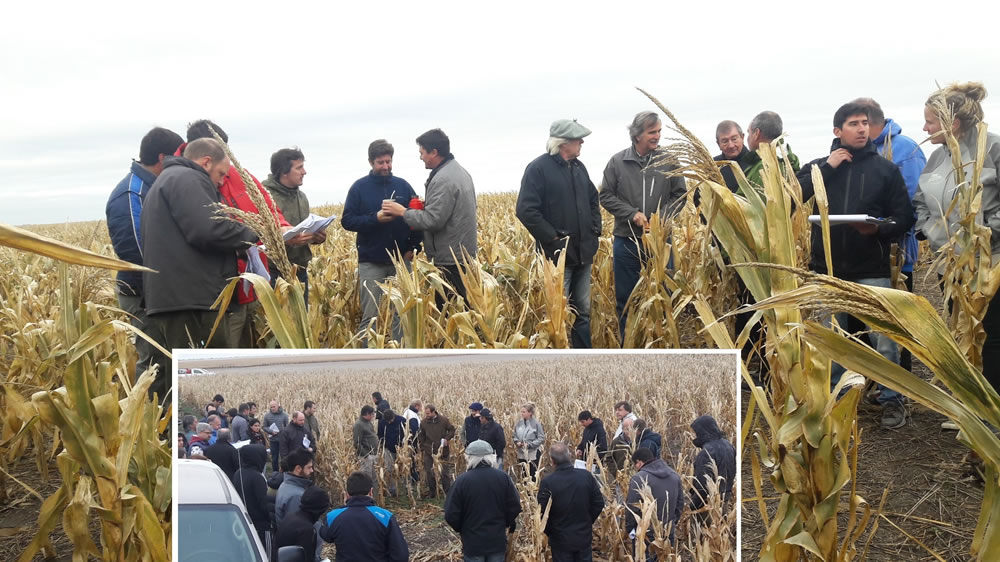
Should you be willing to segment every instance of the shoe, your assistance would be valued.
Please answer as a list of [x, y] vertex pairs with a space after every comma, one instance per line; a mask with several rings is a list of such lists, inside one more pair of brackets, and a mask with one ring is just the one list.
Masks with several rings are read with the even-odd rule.
[[902, 403], [895, 400], [893, 400], [885, 403], [882, 407], [882, 413], [881, 424], [883, 428], [890, 429], [900, 428], [906, 424], [906, 411]]
[[941, 423], [941, 429], [955, 431], [959, 430], [959, 426], [951, 420], [948, 420]]

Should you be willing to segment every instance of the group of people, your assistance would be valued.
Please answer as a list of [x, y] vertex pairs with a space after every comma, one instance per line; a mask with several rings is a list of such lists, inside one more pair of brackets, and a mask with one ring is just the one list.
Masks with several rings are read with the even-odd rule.
[[[270, 533], [274, 547], [302, 545], [311, 561], [325, 542], [336, 544], [338, 555], [351, 560], [351, 552], [365, 552], [374, 559], [394, 560], [406, 558], [407, 544], [392, 513], [376, 506], [379, 455], [389, 498], [396, 496], [400, 479], [408, 477], [413, 485], [423, 481], [422, 498], [434, 498], [444, 493], [444, 520], [462, 536], [464, 554], [468, 560], [504, 560], [508, 532], [513, 532], [522, 506], [512, 477], [538, 482], [538, 500], [543, 510], [552, 503], [546, 529], [555, 560], [589, 560], [593, 523], [603, 509], [606, 494], [628, 505], [626, 527], [630, 531], [637, 529], [641, 490], [648, 485], [657, 503], [657, 519], [675, 526], [686, 503], [695, 514], [702, 513], [714, 481], [725, 506], [731, 503], [736, 469], [736, 450], [709, 414], [692, 422], [695, 445], [701, 449], [695, 460], [693, 486], [685, 494], [680, 477], [669, 464], [662, 437], [635, 414], [629, 401], [615, 403], [618, 426], [609, 440], [602, 421], [585, 410], [577, 416], [583, 432], [575, 451], [564, 442], [548, 443], [533, 402], [523, 404], [510, 436], [518, 469], [505, 471], [503, 460], [508, 448], [507, 434], [490, 409], [475, 401], [459, 429], [432, 404], [414, 400], [398, 415], [379, 391], [373, 393], [352, 427], [352, 445], [359, 468], [346, 479], [345, 506], [331, 511], [329, 494], [313, 483], [319, 424], [315, 419], [316, 402], [306, 401], [303, 410], [288, 416], [275, 399], [269, 403], [268, 412], [258, 421], [256, 404], [248, 402], [226, 412], [221, 394], [205, 406], [206, 417], [201, 421], [186, 415], [178, 442], [179, 455], [213, 461], [230, 479], [241, 498], [263, 543]], [[601, 485], [616, 486], [615, 477], [629, 463], [635, 470], [626, 492], [603, 493]], [[456, 437], [463, 445], [466, 471], [454, 479], [455, 460], [450, 454]], [[411, 454], [409, 475], [396, 463], [399, 454]], [[551, 468], [538, 472], [544, 448], [548, 447]], [[269, 446], [272, 474], [265, 478]], [[606, 485], [594, 476], [607, 470]]]
[[[820, 224], [812, 224], [810, 270], [864, 285], [891, 288], [891, 248], [894, 243], [904, 250], [902, 270], [907, 288], [912, 291], [913, 268], [918, 258], [918, 240], [927, 240], [935, 253], [946, 245], [962, 219], [952, 206], [962, 182], [953, 162], [960, 161], [966, 178], [971, 177], [977, 149], [985, 154], [980, 179], [983, 189], [980, 221], [991, 229], [991, 253], [996, 261], [1000, 256], [1000, 136], [988, 132], [985, 137], [985, 146], [978, 146], [978, 127], [984, 116], [981, 103], [987, 93], [981, 83], [962, 83], [947, 86], [932, 93], [924, 104], [924, 128], [932, 144], [938, 146], [928, 160], [914, 140], [902, 134], [901, 127], [885, 114], [881, 106], [872, 98], [858, 98], [839, 107], [833, 117], [834, 140], [829, 155], [816, 159], [799, 168], [798, 160], [789, 149], [779, 152], [781, 166], [791, 168], [801, 186], [804, 202], [814, 197], [813, 171], [818, 169], [826, 189], [829, 215], [864, 215], [881, 220], [830, 225], [830, 262], [834, 271], [828, 271]], [[760, 143], [778, 140], [784, 132], [779, 115], [766, 111], [755, 117], [748, 128], [750, 150], [744, 146], [744, 132], [734, 121], [723, 121], [717, 128], [716, 140], [722, 152], [715, 160], [737, 163], [751, 184], [760, 185], [761, 160], [755, 149]], [[987, 336], [983, 348], [983, 373], [993, 387], [1000, 390], [1000, 303], [993, 299], [982, 322]], [[899, 428], [906, 424], [905, 397], [891, 389], [878, 385], [872, 399], [882, 407], [881, 423], [884, 428]], [[877, 351], [889, 360], [910, 370], [912, 358], [888, 337], [874, 330], [866, 334]], [[837, 324], [852, 331], [868, 330], [861, 323], [845, 314], [836, 314]], [[722, 168], [723, 176], [730, 190], [739, 191], [739, 183], [729, 166]], [[834, 361], [830, 386], [837, 388], [845, 369]], [[960, 152], [953, 160], [949, 137]]]

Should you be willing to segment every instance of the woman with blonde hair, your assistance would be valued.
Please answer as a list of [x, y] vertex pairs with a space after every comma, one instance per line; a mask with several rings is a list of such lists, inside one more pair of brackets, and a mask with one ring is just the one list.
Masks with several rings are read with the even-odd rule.
[[521, 418], [515, 426], [513, 436], [517, 459], [522, 469], [526, 468], [531, 478], [535, 477], [541, 452], [545, 439], [545, 434], [541, 424], [535, 417], [535, 403], [527, 402], [520, 409]]
[[[978, 147], [978, 125], [983, 121], [984, 115], [981, 103], [988, 93], [982, 83], [967, 82], [953, 84], [932, 93], [924, 107], [925, 124], [923, 130], [930, 135], [930, 142], [939, 146], [931, 155], [920, 177], [918, 190], [913, 201], [917, 216], [915, 228], [919, 238], [926, 238], [933, 251], [937, 252], [945, 245], [956, 228], [960, 219], [957, 212], [944, 216], [959, 191], [951, 150], [947, 142], [949, 135], [957, 141], [966, 181], [971, 179], [973, 172], [972, 163], [975, 159]], [[980, 178], [983, 187], [979, 222], [991, 228], [991, 253], [995, 264], [1000, 258], [1000, 184], [997, 179], [1000, 168], [1000, 135], [987, 132], [984, 165]], [[983, 374], [994, 388], [1000, 390], [1000, 300], [993, 298], [982, 322], [987, 336], [983, 348]]]

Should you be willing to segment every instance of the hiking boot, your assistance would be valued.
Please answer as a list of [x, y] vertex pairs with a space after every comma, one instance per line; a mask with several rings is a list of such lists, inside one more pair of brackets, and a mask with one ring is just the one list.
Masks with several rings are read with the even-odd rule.
[[904, 426], [906, 422], [906, 411], [903, 405], [900, 401], [892, 400], [883, 404], [881, 422], [882, 427], [888, 429], [895, 429]]

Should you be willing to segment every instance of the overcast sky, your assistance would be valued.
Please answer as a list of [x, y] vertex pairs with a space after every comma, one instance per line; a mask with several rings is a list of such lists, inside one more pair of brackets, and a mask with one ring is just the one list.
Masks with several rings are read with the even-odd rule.
[[426, 176], [413, 139], [430, 128], [441, 127], [450, 137], [455, 158], [472, 173], [478, 192], [517, 190], [526, 163], [543, 152], [552, 120], [573, 117], [591, 129], [580, 158], [597, 184], [609, 156], [629, 144], [626, 128], [635, 112], [656, 108], [634, 88], [639, 85], [654, 94], [715, 152], [714, 126], [725, 118], [745, 125], [762, 109], [781, 113], [792, 149], [806, 162], [829, 152], [833, 111], [858, 95], [875, 97], [910, 137], [923, 141], [922, 105], [938, 83], [979, 79], [994, 94], [985, 101], [986, 122], [1000, 118], [1000, 60], [992, 31], [976, 22], [999, 20], [995, 4], [962, 4], [962, 16], [949, 21], [946, 6], [930, 13], [909, 2], [904, 13], [894, 4], [777, 4], [765, 11], [763, 3], [497, 2], [404, 2], [324, 3], [319, 7], [273, 2], [69, 3], [20, 3], [4, 6], [5, 31], [0, 37], [0, 222], [23, 224], [101, 219], [109, 192], [126, 174], [144, 133], [157, 124], [185, 134], [187, 122], [208, 117], [226, 129], [236, 157], [261, 180], [268, 174], [270, 153], [293, 144], [305, 151], [307, 176], [303, 187], [313, 205], [342, 202], [351, 183], [368, 172], [367, 145], [382, 137], [396, 145], [394, 172], [422, 192]]

